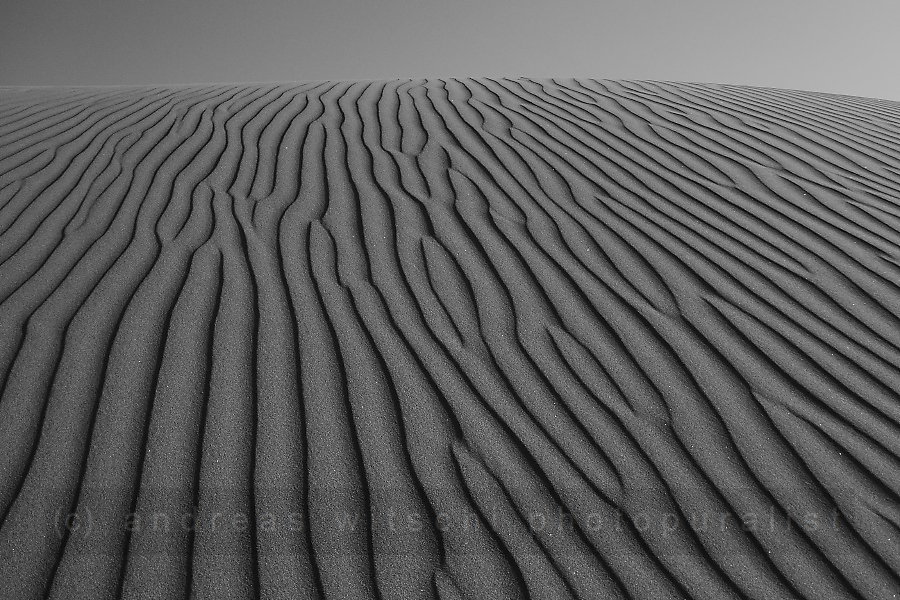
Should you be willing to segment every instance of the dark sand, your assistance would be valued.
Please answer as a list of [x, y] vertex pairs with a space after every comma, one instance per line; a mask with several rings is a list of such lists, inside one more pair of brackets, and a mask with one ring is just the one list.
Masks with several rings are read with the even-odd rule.
[[888, 599], [900, 589], [900, 104], [862, 98], [746, 87], [623, 81], [435, 80], [285, 86], [0, 90], [0, 597], [7, 599], [205, 598], [490, 599], [517, 598]]

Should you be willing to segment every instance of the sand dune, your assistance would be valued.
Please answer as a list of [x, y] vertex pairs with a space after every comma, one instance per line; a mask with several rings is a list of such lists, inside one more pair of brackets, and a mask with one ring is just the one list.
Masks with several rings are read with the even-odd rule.
[[900, 104], [862, 98], [749, 87], [628, 81], [487, 79], [164, 88], [0, 90], [0, 598], [195, 598], [498, 599], [510, 598], [887, 599], [900, 594]]

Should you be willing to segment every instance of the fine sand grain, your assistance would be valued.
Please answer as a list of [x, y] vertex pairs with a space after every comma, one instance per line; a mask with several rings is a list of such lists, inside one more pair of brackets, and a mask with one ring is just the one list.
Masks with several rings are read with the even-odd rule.
[[500, 599], [889, 599], [900, 592], [900, 104], [856, 97], [734, 86], [629, 81], [486, 79], [150, 88], [0, 90], [0, 596], [3, 600], [140, 598]]

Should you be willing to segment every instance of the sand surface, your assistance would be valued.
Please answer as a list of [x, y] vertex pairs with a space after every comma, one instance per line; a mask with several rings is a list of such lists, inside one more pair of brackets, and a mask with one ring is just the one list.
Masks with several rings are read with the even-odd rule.
[[505, 599], [889, 599], [900, 589], [900, 104], [855, 97], [733, 86], [618, 81], [521, 79], [321, 83], [286, 86], [1, 90], [0, 105], [0, 596], [3, 600], [140, 598]]

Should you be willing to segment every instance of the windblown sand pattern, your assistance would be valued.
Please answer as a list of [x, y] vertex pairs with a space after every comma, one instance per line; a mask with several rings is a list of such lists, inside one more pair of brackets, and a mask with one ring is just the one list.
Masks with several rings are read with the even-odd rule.
[[509, 598], [886, 599], [900, 592], [900, 104], [854, 97], [731, 86], [614, 81], [535, 81], [522, 79], [324, 83], [293, 86], [4, 90], [0, 101], [0, 598], [195, 598], [497, 599]]

